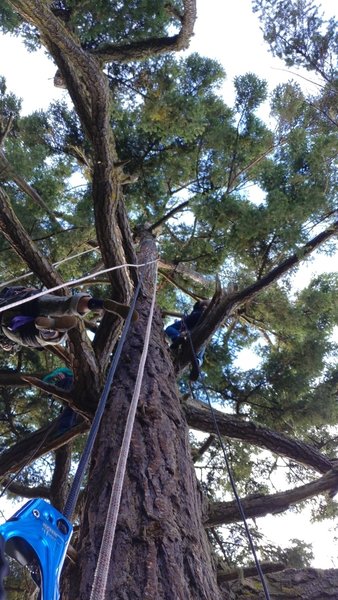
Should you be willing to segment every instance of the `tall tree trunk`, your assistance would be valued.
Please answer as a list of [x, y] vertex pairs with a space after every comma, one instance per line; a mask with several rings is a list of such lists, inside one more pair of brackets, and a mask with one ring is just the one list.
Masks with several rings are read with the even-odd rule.
[[[107, 598], [158, 599], [179, 600], [219, 598], [215, 570], [211, 564], [208, 544], [201, 520], [201, 501], [189, 449], [187, 424], [181, 410], [172, 362], [165, 345], [161, 315], [157, 309], [153, 324], [152, 335], [128, 461], [108, 583]], [[87, 498], [78, 550], [79, 554], [75, 572], [71, 576], [72, 586], [65, 596], [71, 600], [88, 600], [101, 541], [113, 478], [142, 348], [150, 301], [148, 297], [142, 297], [138, 306], [140, 317], [127, 339], [94, 450], [87, 492]]]

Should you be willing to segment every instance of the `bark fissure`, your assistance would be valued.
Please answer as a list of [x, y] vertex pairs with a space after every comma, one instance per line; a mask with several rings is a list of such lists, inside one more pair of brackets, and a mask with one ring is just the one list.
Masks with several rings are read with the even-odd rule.
[[[128, 461], [112, 558], [114, 569], [108, 579], [107, 596], [123, 597], [123, 590], [128, 588], [128, 594], [137, 598], [174, 598], [178, 600], [219, 598], [216, 574], [210, 562], [208, 542], [201, 521], [201, 498], [197, 485], [192, 463], [185, 458], [190, 454], [186, 424], [182, 413], [171, 360], [163, 341], [161, 312], [157, 309], [153, 321], [152, 334]], [[79, 561], [70, 574], [76, 585], [65, 589], [66, 597], [71, 600], [88, 598], [100, 542], [102, 529], [125, 423], [144, 339], [144, 330], [148, 316], [153, 275], [150, 267], [144, 275], [143, 290], [138, 302], [139, 320], [134, 324], [132, 334], [127, 338], [96, 443], [89, 476], [91, 484], [88, 491], [79, 547]], [[145, 237], [141, 259], [156, 255], [155, 240], [151, 237]], [[102, 516], [98, 522], [98, 510]]]

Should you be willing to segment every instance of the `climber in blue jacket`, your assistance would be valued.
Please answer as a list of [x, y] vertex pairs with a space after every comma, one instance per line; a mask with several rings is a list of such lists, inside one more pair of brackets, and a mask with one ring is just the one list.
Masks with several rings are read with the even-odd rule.
[[[178, 348], [186, 338], [186, 332], [191, 330], [195, 327], [202, 317], [206, 309], [210, 305], [210, 300], [203, 300], [195, 303], [192, 312], [182, 319], [176, 321], [168, 326], [165, 330], [165, 332], [172, 342], [170, 347], [174, 350]], [[203, 363], [206, 348], [204, 345], [195, 356], [197, 360], [193, 362], [192, 368], [189, 376], [190, 380], [195, 381], [198, 379], [200, 372], [200, 368]]]

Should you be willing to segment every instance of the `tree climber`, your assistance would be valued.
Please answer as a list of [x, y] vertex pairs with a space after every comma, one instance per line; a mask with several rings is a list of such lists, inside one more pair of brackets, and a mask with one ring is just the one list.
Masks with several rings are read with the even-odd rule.
[[[206, 309], [210, 305], [210, 300], [203, 300], [195, 303], [192, 312], [181, 320], [177, 320], [166, 328], [165, 332], [172, 342], [170, 347], [173, 351], [179, 348], [179, 347], [186, 338], [186, 333], [194, 328], [200, 320]], [[192, 362], [192, 368], [189, 375], [190, 380], [195, 381], [198, 379], [200, 372], [200, 368], [203, 363], [204, 356], [206, 348], [204, 345], [196, 355], [197, 360]]]
[[[96, 312], [106, 311], [117, 315], [125, 319], [129, 310], [129, 306], [110, 299], [104, 299], [94, 298], [86, 293], [79, 293], [71, 296], [57, 296], [53, 294], [47, 294], [18, 306], [0, 313], [0, 319], [2, 335], [0, 339], [0, 344], [3, 350], [12, 350], [11, 344], [39, 349], [49, 344], [58, 345], [66, 339], [68, 330], [76, 326], [78, 318], [91, 311]], [[39, 290], [35, 288], [26, 288], [22, 286], [6, 287], [0, 292], [0, 308], [15, 301], [24, 299], [35, 295]], [[137, 320], [138, 316], [136, 310], [133, 315], [133, 320]]]

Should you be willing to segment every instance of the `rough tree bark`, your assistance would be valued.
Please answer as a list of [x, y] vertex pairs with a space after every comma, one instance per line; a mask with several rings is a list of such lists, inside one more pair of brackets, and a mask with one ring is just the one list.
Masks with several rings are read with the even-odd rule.
[[[310, 568], [305, 568], [300, 570], [294, 569], [287, 569], [283, 571], [266, 575], [271, 600], [336, 600], [338, 596], [338, 569], [329, 569], [325, 570]], [[231, 600], [265, 600], [265, 597], [257, 578], [245, 579], [241, 580], [240, 577], [236, 582], [222, 586], [224, 599], [231, 598]]]
[[[182, 413], [171, 360], [165, 344], [161, 315], [158, 309], [153, 322], [152, 335], [126, 473], [108, 583], [107, 597], [121, 598], [130, 597], [137, 599], [174, 598], [178, 600], [220, 598], [214, 569], [211, 563], [209, 546], [201, 520], [201, 498], [190, 457], [187, 425]], [[149, 289], [144, 289], [137, 306], [140, 316], [126, 342], [94, 451], [89, 477], [90, 481], [78, 548], [79, 560], [67, 579], [73, 584], [66, 588], [65, 595], [70, 600], [88, 600], [91, 588], [116, 464], [143, 343], [150, 302]], [[152, 258], [148, 250], [147, 259]]]

